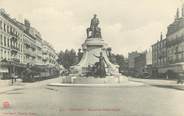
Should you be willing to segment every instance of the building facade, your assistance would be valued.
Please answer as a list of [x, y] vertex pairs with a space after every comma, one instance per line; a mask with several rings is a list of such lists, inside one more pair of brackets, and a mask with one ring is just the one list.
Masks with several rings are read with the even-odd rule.
[[134, 70], [135, 66], [135, 58], [139, 56], [141, 54], [136, 51], [133, 52], [129, 53], [128, 54], [128, 66], [129, 70]]
[[161, 40], [152, 46], [153, 54], [153, 64], [156, 68], [157, 67], [159, 73], [165, 73], [169, 70], [173, 71], [174, 72], [179, 72], [184, 71], [184, 4], [182, 7], [181, 13], [182, 11], [181, 16], [179, 9], [177, 9], [176, 18], [175, 16], [174, 22], [169, 25], [167, 29], [166, 39]]
[[56, 53], [55, 52], [55, 51], [48, 42], [44, 41], [43, 42], [42, 44], [43, 48], [42, 52], [43, 58], [43, 63], [46, 65], [53, 66], [57, 65], [56, 59], [58, 59], [58, 57]]
[[[24, 23], [19, 22], [15, 19], [11, 18], [4, 10], [5, 9], [0, 9], [0, 64], [0, 78], [10, 77], [11, 73], [20, 74], [25, 69], [27, 65], [35, 66], [39, 66], [58, 67], [58, 65], [56, 61], [57, 59], [57, 55], [54, 49], [46, 41], [42, 39], [41, 34], [34, 28], [33, 28], [28, 20], [24, 20]], [[45, 59], [47, 56], [47, 62]]]
[[135, 59], [135, 70], [137, 74], [142, 74], [144, 71], [146, 64], [146, 53], [144, 52], [145, 53], [140, 53], [139, 56], [138, 55]]
[[151, 49], [147, 50], [146, 51], [139, 54], [140, 55], [136, 57], [135, 60], [135, 70], [138, 74], [149, 73], [151, 74], [152, 73], [151, 68], [152, 70], [152, 53]]
[[165, 67], [167, 64], [167, 52], [166, 39], [163, 39], [162, 33], [160, 39], [160, 40], [156, 42], [156, 43], [152, 45], [152, 64], [153, 68], [158, 69], [160, 69], [157, 71], [161, 71], [161, 69]]
[[136, 52], [138, 51], [130, 53], [129, 54], [128, 60], [129, 68], [129, 73], [135, 75], [133, 74], [140, 75], [144, 73], [151, 73], [152, 61], [152, 50], [150, 49], [148, 50], [147, 50], [141, 53]]

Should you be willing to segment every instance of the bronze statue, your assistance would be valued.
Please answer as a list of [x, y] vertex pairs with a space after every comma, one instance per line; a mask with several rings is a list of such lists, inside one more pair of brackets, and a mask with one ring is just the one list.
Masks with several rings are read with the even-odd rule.
[[105, 63], [108, 67], [108, 65], [102, 53], [103, 52], [100, 52], [100, 56], [93, 55], [99, 59], [99, 62], [96, 63], [97, 67], [96, 65], [97, 72], [96, 70], [97, 75], [101, 77], [102, 78], [104, 78], [106, 76]]
[[[91, 18], [91, 23], [89, 28], [87, 28], [87, 38], [101, 38], [101, 29], [98, 27], [99, 23], [99, 18], [98, 20], [96, 13], [92, 19]], [[91, 32], [91, 33], [90, 34], [90, 32]]]

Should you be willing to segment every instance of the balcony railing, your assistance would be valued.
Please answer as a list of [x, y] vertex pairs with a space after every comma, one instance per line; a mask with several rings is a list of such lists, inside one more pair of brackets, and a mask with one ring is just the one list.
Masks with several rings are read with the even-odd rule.
[[20, 62], [20, 59], [16, 58], [11, 58], [11, 61], [18, 62]]
[[175, 54], [180, 54], [184, 53], [184, 51], [176, 51]]
[[21, 51], [20, 50], [20, 48], [13, 46], [11, 46], [11, 50], [15, 52]]
[[24, 49], [24, 54], [26, 54], [32, 56], [36, 56], [36, 52], [30, 49]]
[[14, 37], [18, 37], [18, 35], [17, 35], [11, 31], [10, 30], [10, 35], [12, 35]]

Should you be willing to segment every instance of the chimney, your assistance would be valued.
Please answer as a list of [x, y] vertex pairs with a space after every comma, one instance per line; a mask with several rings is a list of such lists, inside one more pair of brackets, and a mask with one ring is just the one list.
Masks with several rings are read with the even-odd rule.
[[26, 28], [26, 32], [29, 32], [30, 28], [30, 23], [26, 18], [24, 21], [24, 24]]
[[163, 39], [163, 35], [161, 31], [160, 39], [162, 42]]
[[179, 13], [179, 8], [177, 8], [177, 10], [175, 20], [179, 19], [180, 14]]
[[182, 5], [182, 17], [184, 17], [184, 2]]

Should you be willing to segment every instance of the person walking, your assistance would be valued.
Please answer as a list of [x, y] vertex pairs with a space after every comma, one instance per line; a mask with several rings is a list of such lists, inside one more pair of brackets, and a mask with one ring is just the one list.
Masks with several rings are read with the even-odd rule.
[[177, 85], [178, 84], [183, 84], [183, 80], [184, 76], [183, 72], [180, 72], [178, 75]]

